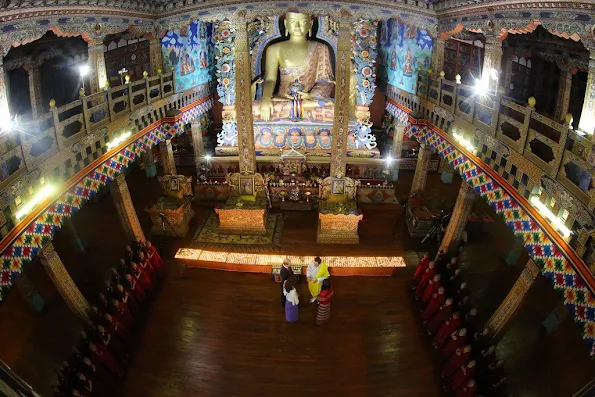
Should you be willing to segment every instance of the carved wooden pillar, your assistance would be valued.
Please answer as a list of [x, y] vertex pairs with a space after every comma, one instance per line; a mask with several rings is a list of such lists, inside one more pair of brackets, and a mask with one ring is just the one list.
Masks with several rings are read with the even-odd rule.
[[446, 252], [452, 249], [456, 249], [460, 241], [462, 234], [466, 227], [468, 218], [475, 198], [475, 192], [472, 186], [463, 180], [458, 194], [456, 202], [443, 238], [439, 250]]
[[34, 119], [38, 118], [43, 112], [43, 108], [41, 92], [41, 84], [40, 69], [40, 65], [28, 65], [24, 67], [28, 73], [29, 90], [30, 96], [30, 100], [32, 115]]
[[525, 248], [523, 239], [519, 237], [515, 236], [512, 247], [511, 248], [506, 255], [504, 259], [507, 265], [516, 265], [522, 253]]
[[432, 61], [432, 74], [434, 77], [438, 76], [441, 71], [443, 71], [444, 65], [444, 59], [446, 39], [443, 39], [439, 37], [434, 40], [433, 46]]
[[581, 115], [579, 123], [578, 129], [588, 134], [592, 134], [595, 130], [595, 43], [591, 46], [584, 45], [589, 49], [589, 60], [588, 73], [585, 96]]
[[482, 74], [482, 78], [488, 79], [488, 89], [492, 91], [496, 91], [498, 87], [499, 83], [498, 79], [494, 80], [491, 75], [491, 70], [494, 69], [499, 77], [502, 71], [502, 41], [500, 38], [490, 35], [486, 35], [486, 39], [484, 51], [484, 58]]
[[425, 191], [425, 187], [428, 173], [431, 156], [431, 148], [424, 144], [422, 144], [419, 151], [417, 162], [410, 193], [410, 197]]
[[50, 242], [43, 247], [39, 253], [41, 262], [50, 278], [70, 309], [82, 319], [85, 321], [88, 319], [89, 304], [84, 297], [66, 270], [60, 257], [55, 251], [52, 243]]
[[159, 143], [160, 152], [162, 167], [163, 167], [163, 171], [165, 175], [177, 175], [172, 146], [171, 140], [164, 140]]
[[125, 178], [125, 174], [119, 174], [110, 184], [110, 190], [122, 225], [129, 241], [135, 241], [139, 238], [144, 240], [144, 234], [136, 213]]
[[0, 45], [0, 121], [5, 122], [9, 119], [10, 113], [8, 103], [8, 94], [6, 82], [7, 82], [3, 65], [3, 50]]
[[147, 177], [151, 178], [156, 176], [157, 172], [154, 158], [153, 154], [152, 149], [148, 149], [143, 155], [143, 159], [146, 175]]
[[88, 55], [89, 77], [89, 92], [92, 94], [100, 91], [107, 86], [107, 76], [105, 63], [104, 50], [103, 37], [93, 37], [88, 42]]
[[154, 37], [150, 38], [149, 43], [149, 49], [150, 71], [150, 76], [157, 76], [160, 70], [163, 71], [163, 57], [161, 45], [161, 39], [158, 34], [158, 37]]
[[558, 92], [554, 117], [555, 121], [561, 121], [565, 119], [565, 117], [569, 110], [570, 99], [572, 84], [572, 77], [576, 72], [578, 68], [569, 65], [567, 61], [565, 59], [556, 61], [560, 70]]
[[402, 146], [405, 129], [405, 126], [397, 123], [393, 124], [393, 138], [391, 151], [391, 155], [394, 160], [394, 176], [393, 180], [395, 181], [398, 180], [399, 169], [401, 156], [402, 152]]
[[441, 181], [446, 184], [451, 184], [454, 176], [454, 169], [450, 164], [448, 161], [444, 161], [444, 162], [441, 173]]
[[191, 122], [191, 130], [193, 146], [194, 156], [195, 165], [197, 169], [197, 175], [199, 174], [198, 170], [201, 163], [204, 159], [205, 153], [203, 138], [202, 128], [200, 120], [196, 119]]
[[503, 330], [520, 306], [527, 292], [539, 274], [539, 270], [534, 261], [531, 258], [527, 263], [521, 274], [504, 300], [486, 324], [486, 327], [490, 328], [494, 337], [501, 335]]
[[542, 324], [547, 334], [551, 334], [555, 332], [558, 328], [561, 322], [565, 319], [568, 314], [568, 312], [563, 302], [560, 302], [544, 320]]
[[251, 78], [251, 67], [247, 25], [246, 21], [239, 21], [236, 25], [235, 47], [236, 87], [236, 101], [235, 106], [238, 136], [238, 144], [239, 164], [240, 172], [252, 173], [256, 172], [256, 167], [253, 120], [252, 113]]
[[72, 220], [72, 218], [66, 218], [65, 222], [64, 220], [64, 225], [70, 232], [74, 241], [74, 247], [77, 252], [81, 252], [82, 253], [86, 252], [86, 245], [83, 238], [81, 236], [75, 226]]
[[339, 176], [344, 176], [346, 172], [347, 140], [348, 137], [350, 105], [350, 79], [352, 71], [351, 50], [351, 33], [352, 25], [351, 20], [347, 19], [339, 22], [339, 33], [337, 45], [335, 97], [334, 116], [332, 132], [332, 143], [330, 175], [334, 177]]
[[511, 91], [510, 87], [512, 80], [512, 69], [514, 56], [508, 52], [503, 58], [503, 78], [502, 76], [503, 86], [505, 94], [510, 96]]

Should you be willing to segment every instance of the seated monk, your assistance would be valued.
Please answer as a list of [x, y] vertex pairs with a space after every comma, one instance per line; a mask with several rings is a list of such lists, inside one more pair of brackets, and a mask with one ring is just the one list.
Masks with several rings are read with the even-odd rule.
[[[265, 76], [262, 99], [253, 103], [253, 112], [254, 120], [268, 121], [274, 119], [286, 119], [290, 117], [291, 100], [290, 85], [297, 84], [301, 87], [300, 93], [304, 112], [303, 118], [307, 120], [326, 121], [333, 121], [334, 106], [332, 99], [334, 92], [334, 77], [329, 49], [325, 44], [307, 39], [308, 32], [312, 29], [313, 21], [309, 15], [296, 12], [288, 12], [284, 22], [286, 31], [290, 36], [289, 40], [271, 45], [266, 52]], [[276, 85], [278, 73], [280, 74], [279, 91], [273, 98], [273, 92]]]

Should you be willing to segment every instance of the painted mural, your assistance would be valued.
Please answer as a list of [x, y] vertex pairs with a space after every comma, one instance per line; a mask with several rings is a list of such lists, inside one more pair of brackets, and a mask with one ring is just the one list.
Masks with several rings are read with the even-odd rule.
[[411, 93], [415, 93], [416, 89], [418, 72], [419, 68], [426, 71], [431, 67], [432, 47], [432, 39], [429, 35], [426, 30], [418, 29], [414, 26], [405, 24], [397, 19], [390, 19], [382, 26], [380, 38], [382, 61], [381, 63], [384, 80], [388, 83]]
[[180, 92], [185, 90], [208, 82], [212, 80], [213, 72], [212, 74], [214, 52], [212, 34], [212, 24], [199, 21], [193, 21], [190, 25], [182, 29], [170, 30], [162, 39], [162, 49], [166, 70], [170, 70], [173, 66], [175, 82], [175, 91]]

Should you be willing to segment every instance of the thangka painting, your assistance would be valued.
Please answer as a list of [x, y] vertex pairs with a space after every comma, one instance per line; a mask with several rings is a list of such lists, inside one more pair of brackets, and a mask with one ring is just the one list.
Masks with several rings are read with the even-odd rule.
[[213, 58], [214, 50], [213, 45], [211, 24], [199, 21], [193, 21], [190, 25], [182, 29], [170, 30], [162, 39], [162, 49], [166, 71], [170, 71], [173, 66], [175, 85], [175, 91], [180, 92], [193, 87], [209, 82], [212, 78]]
[[418, 70], [421, 66], [422, 71], [426, 71], [431, 67], [432, 47], [432, 39], [429, 35], [426, 30], [418, 29], [414, 26], [405, 24], [395, 19], [391, 19], [382, 27], [380, 41], [384, 58], [383, 62], [386, 74], [385, 77], [388, 83], [411, 93], [416, 93]]

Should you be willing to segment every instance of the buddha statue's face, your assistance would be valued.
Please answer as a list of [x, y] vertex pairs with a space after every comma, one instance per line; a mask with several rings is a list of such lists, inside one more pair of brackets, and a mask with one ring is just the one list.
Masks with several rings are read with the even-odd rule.
[[300, 13], [290, 12], [286, 14], [284, 24], [287, 32], [291, 36], [303, 37], [307, 35], [312, 26], [313, 22], [310, 16], [306, 14]]

